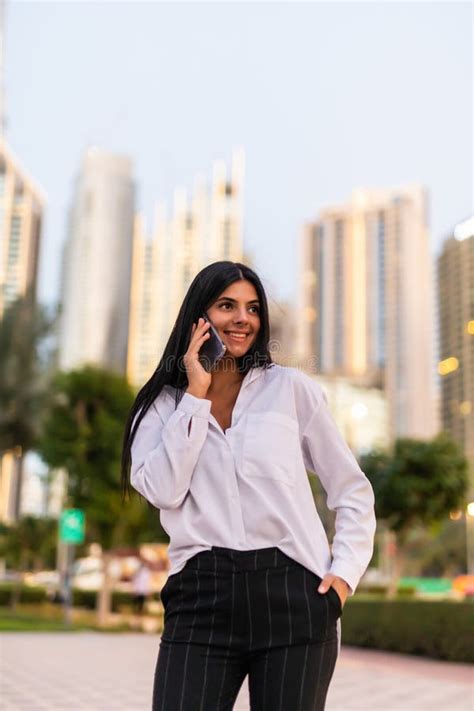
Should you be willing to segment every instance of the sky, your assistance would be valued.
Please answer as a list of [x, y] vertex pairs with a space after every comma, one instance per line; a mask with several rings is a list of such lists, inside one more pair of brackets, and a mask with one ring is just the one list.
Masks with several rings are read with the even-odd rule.
[[171, 208], [172, 192], [179, 185], [191, 190], [196, 173], [210, 175], [214, 159], [230, 162], [233, 146], [242, 146], [246, 154], [244, 244], [271, 299], [295, 300], [297, 283], [297, 245], [303, 223], [316, 218], [322, 207], [346, 202], [355, 187], [389, 187], [422, 182], [429, 189], [431, 246], [434, 256], [457, 223], [473, 213], [473, 8], [470, 3], [444, 2], [211, 3], [105, 2], [28, 2], [9, 0], [6, 10], [5, 66], [7, 139], [13, 152], [46, 195], [45, 225], [41, 249], [39, 298], [50, 305], [58, 298], [61, 254], [75, 179], [86, 146], [95, 145], [133, 158], [138, 208], [151, 224], [154, 204], [163, 198]]

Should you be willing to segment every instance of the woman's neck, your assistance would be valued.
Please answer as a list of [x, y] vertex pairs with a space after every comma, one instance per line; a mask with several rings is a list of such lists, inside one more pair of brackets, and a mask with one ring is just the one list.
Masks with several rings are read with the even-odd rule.
[[215, 370], [212, 371], [212, 381], [208, 392], [216, 392], [224, 390], [229, 390], [238, 387], [242, 382], [244, 378], [244, 374], [238, 371], [236, 362], [233, 357], [223, 357], [218, 363]]

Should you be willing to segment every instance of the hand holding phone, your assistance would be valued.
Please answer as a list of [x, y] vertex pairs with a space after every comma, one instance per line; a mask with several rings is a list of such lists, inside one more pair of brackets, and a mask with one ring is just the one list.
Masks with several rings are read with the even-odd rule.
[[209, 324], [209, 329], [210, 337], [204, 341], [199, 351], [199, 360], [204, 369], [209, 372], [213, 369], [215, 365], [223, 356], [226, 350], [226, 346], [221, 339], [217, 331], [210, 321], [206, 313], [204, 313], [202, 317], [205, 322]]
[[205, 323], [204, 319], [199, 319], [197, 324], [192, 324], [191, 337], [190, 342], [187, 350], [183, 357], [183, 361], [186, 369], [186, 373], [188, 381], [188, 387], [186, 391], [197, 397], [205, 398], [211, 383], [211, 375], [205, 371], [199, 361], [199, 350], [204, 342], [210, 337], [209, 332], [209, 326]]

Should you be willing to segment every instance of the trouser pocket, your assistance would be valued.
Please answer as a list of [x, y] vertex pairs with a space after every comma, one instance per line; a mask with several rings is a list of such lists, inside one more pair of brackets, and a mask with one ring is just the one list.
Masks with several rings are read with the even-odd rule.
[[343, 612], [342, 604], [341, 599], [339, 595], [335, 589], [331, 586], [325, 594], [327, 594], [331, 603], [335, 606], [338, 616], [342, 616]]

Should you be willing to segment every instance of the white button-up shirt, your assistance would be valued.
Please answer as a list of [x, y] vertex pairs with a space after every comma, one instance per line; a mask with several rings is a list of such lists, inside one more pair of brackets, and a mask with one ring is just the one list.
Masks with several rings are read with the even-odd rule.
[[[191, 556], [215, 546], [246, 550], [276, 546], [289, 556], [322, 578], [328, 571], [343, 578], [349, 585], [353, 594], [372, 557], [376, 525], [373, 489], [338, 429], [328, 409], [326, 397], [320, 385], [299, 369], [272, 364], [268, 369], [252, 368], [244, 378], [233, 410], [231, 425], [225, 432], [211, 413], [211, 401], [185, 393], [175, 410], [175, 389], [167, 384], [140, 422], [132, 447], [131, 485], [160, 511], [160, 522], [170, 538], [168, 553], [170, 562], [169, 575], [179, 572]], [[327, 494], [327, 506], [336, 513], [335, 532], [331, 549], [316, 508], [306, 470], [317, 474]]]

